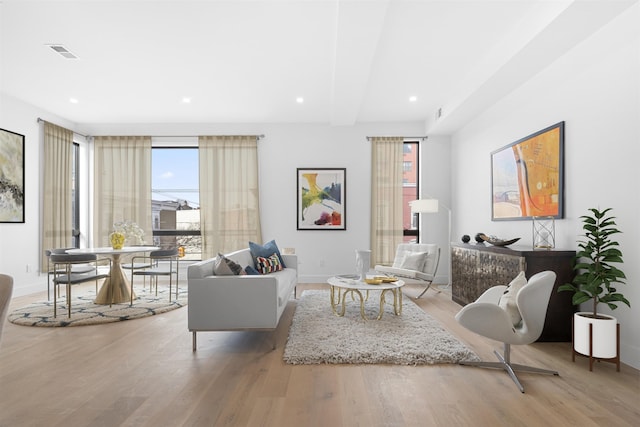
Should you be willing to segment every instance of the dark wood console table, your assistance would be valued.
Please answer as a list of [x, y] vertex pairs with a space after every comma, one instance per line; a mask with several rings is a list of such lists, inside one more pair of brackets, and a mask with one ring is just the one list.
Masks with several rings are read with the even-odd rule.
[[573, 280], [575, 273], [573, 268], [576, 252], [568, 250], [534, 250], [529, 247], [519, 246], [501, 247], [484, 244], [452, 244], [451, 254], [452, 270], [452, 300], [463, 306], [474, 301], [487, 289], [496, 285], [507, 285], [520, 271], [524, 271], [527, 279], [536, 273], [547, 270], [553, 271], [558, 275], [551, 295], [543, 332], [538, 341], [571, 341], [571, 328], [572, 318], [575, 308], [571, 302], [572, 294], [568, 292], [557, 293], [558, 286]]

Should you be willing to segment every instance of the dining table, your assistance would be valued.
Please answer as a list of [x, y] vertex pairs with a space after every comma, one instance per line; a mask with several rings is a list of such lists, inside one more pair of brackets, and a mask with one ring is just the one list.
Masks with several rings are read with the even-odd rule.
[[136, 298], [130, 282], [122, 268], [121, 263], [121, 259], [123, 255], [159, 250], [160, 248], [156, 246], [126, 246], [119, 249], [115, 249], [111, 247], [97, 247], [68, 249], [66, 252], [70, 254], [94, 254], [100, 256], [108, 256], [111, 260], [111, 265], [109, 275], [105, 280], [98, 292], [94, 301], [95, 304], [108, 305], [116, 303], [130, 303], [131, 300]]

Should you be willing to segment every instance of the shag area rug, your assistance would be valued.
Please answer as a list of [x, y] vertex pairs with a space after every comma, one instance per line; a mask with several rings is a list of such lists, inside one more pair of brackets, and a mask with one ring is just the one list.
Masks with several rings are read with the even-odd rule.
[[72, 290], [71, 317], [67, 316], [66, 300], [64, 295], [58, 300], [57, 317], [53, 318], [53, 300], [33, 303], [25, 307], [17, 309], [9, 314], [8, 320], [14, 324], [26, 326], [58, 327], [91, 325], [136, 319], [159, 314], [182, 307], [187, 305], [187, 289], [180, 289], [177, 302], [175, 298], [175, 287], [172, 293], [172, 301], [169, 303], [168, 289], [163, 289], [159, 287], [157, 296], [147, 289], [141, 289], [136, 287], [135, 292], [138, 298], [133, 300], [133, 307], [126, 303], [107, 305], [97, 305], [92, 302], [96, 298], [95, 289], [76, 296]]
[[[382, 320], [364, 320], [360, 317], [359, 300], [353, 301], [348, 296], [345, 317], [339, 317], [334, 314], [331, 308], [329, 291], [305, 290], [297, 303], [283, 357], [285, 362], [291, 364], [386, 364], [415, 365], [457, 363], [461, 361], [475, 361], [480, 360], [477, 355], [448, 332], [435, 320], [408, 298], [403, 298], [403, 310], [400, 316], [393, 315], [393, 306], [387, 302]], [[371, 318], [379, 312], [379, 293], [371, 292], [365, 306], [365, 313]], [[387, 294], [387, 300], [391, 299]]]

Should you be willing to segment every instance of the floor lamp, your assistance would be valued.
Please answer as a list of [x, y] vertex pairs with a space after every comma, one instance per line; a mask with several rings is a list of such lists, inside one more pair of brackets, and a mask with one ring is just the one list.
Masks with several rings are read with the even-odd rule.
[[[420, 199], [409, 202], [412, 214], [433, 213], [438, 213], [440, 205], [438, 199], [429, 198], [425, 199]], [[451, 286], [451, 214], [451, 210], [447, 207], [443, 205], [443, 207], [447, 210], [448, 216], [447, 250], [448, 252], [448, 282], [447, 286]], [[419, 234], [418, 239], [419, 244], [421, 239]]]

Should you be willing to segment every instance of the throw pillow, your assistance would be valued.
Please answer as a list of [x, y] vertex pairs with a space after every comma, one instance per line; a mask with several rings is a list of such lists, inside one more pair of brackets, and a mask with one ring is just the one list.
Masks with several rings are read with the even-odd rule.
[[417, 252], [413, 253], [407, 253], [404, 258], [400, 268], [417, 271], [422, 271], [426, 258], [427, 252]]
[[214, 261], [213, 270], [214, 274], [218, 276], [234, 275], [233, 271], [226, 262], [224, 255], [219, 254]]
[[277, 254], [278, 259], [283, 269], [287, 267], [284, 263], [278, 247], [274, 239], [263, 245], [260, 245], [253, 242], [249, 242], [249, 248], [254, 261], [255, 266], [257, 269], [257, 258], [260, 257], [267, 258], [274, 254]]
[[403, 263], [407, 253], [406, 251], [402, 252], [399, 252], [397, 253], [392, 266], [394, 268], [401, 268], [402, 264]]
[[521, 271], [510, 283], [500, 299], [498, 305], [507, 312], [512, 321], [513, 326], [517, 326], [522, 320], [516, 301], [516, 296], [520, 289], [527, 284], [527, 280], [524, 271]]
[[221, 254], [217, 255], [222, 258], [225, 262], [234, 275], [240, 275], [243, 271], [242, 266], [241, 266], [232, 260], [228, 258]]
[[244, 270], [247, 275], [260, 275], [260, 274], [253, 266], [247, 265]]
[[278, 254], [274, 254], [267, 258], [263, 257], [257, 257], [257, 270], [262, 274], [266, 274], [282, 270], [283, 268], [277, 255]]

